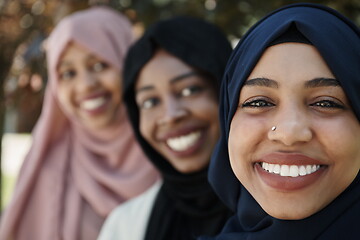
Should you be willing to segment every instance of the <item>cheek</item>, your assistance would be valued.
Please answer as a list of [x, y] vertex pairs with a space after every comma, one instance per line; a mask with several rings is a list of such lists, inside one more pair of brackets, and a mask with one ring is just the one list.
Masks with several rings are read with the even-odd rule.
[[103, 77], [104, 80], [103, 83], [105, 87], [115, 95], [120, 97], [122, 90], [121, 80], [119, 75], [112, 73], [110, 73]]
[[140, 121], [139, 125], [140, 132], [143, 137], [146, 141], [151, 142], [152, 138], [151, 138], [153, 130], [154, 123], [153, 114], [143, 113], [140, 112]]
[[69, 112], [71, 109], [71, 87], [62, 85], [59, 84], [57, 91], [57, 93], [58, 101], [61, 107], [62, 108], [67, 111]]
[[241, 181], [241, 176], [243, 176], [242, 171], [243, 173], [242, 164], [241, 165], [242, 158], [241, 153], [239, 153], [237, 146], [233, 144], [233, 140], [231, 134], [229, 137], [229, 157], [231, 168], [238, 180]]
[[[358, 162], [360, 157], [360, 125], [356, 120], [344, 118], [345, 119], [336, 120], [327, 122], [323, 121], [315, 127], [317, 137], [327, 153], [335, 162], [338, 159], [350, 159], [359, 166]], [[346, 126], [346, 128], [343, 127]]]
[[[342, 164], [344, 168], [347, 168], [357, 172], [359, 171], [360, 165], [360, 130], [349, 127], [345, 130], [334, 132], [333, 134], [337, 136], [334, 140], [328, 140], [328, 148], [331, 152], [334, 157], [334, 161], [340, 161], [337, 159], [345, 159], [341, 162], [338, 162], [338, 164]], [[330, 135], [329, 137], [328, 139], [330, 139]]]
[[204, 118], [208, 120], [210, 123], [214, 131], [216, 131], [219, 135], [220, 131], [220, 127], [218, 111], [218, 104], [214, 102], [211, 104], [207, 104], [209, 105], [206, 112], [205, 110], [203, 114], [204, 116]]
[[202, 119], [208, 124], [210, 130], [209, 143], [210, 144], [212, 149], [215, 145], [220, 136], [220, 125], [218, 113], [218, 103], [211, 99], [209, 100], [208, 100], [206, 104], [202, 104], [204, 105], [198, 107], [198, 109], [200, 109], [203, 111], [197, 116]]
[[191, 107], [191, 112], [193, 113], [200, 118], [210, 122], [214, 122], [214, 124], [218, 124], [219, 119], [218, 114], [218, 108], [219, 106], [217, 101], [212, 98], [208, 97], [204, 97], [202, 98], [193, 100], [189, 99], [188, 101], [184, 103], [185, 106], [189, 106], [190, 109]]
[[243, 185], [247, 185], [253, 176], [252, 175], [254, 172], [253, 161], [256, 157], [256, 153], [263, 148], [263, 143], [267, 136], [267, 125], [262, 118], [257, 118], [251, 117], [238, 111], [237, 111], [234, 116], [231, 123], [228, 142], [229, 150], [230, 163], [234, 173]]
[[[246, 149], [248, 148], [247, 144], [245, 140], [250, 135], [246, 135], [246, 126], [242, 122], [241, 117], [240, 119], [236, 113], [230, 127], [229, 137], [228, 142], [230, 163], [233, 171], [237, 177], [241, 181], [246, 174], [245, 170], [246, 164], [246, 157], [248, 154]], [[245, 139], [244, 136], [248, 136]]]
[[338, 189], [342, 191], [352, 182], [359, 172], [360, 166], [360, 127], [358, 122], [356, 121], [349, 120], [345, 118], [336, 121], [328, 122], [323, 121], [323, 123], [316, 126], [317, 130], [316, 133], [322, 148], [323, 148], [330, 162], [333, 166], [333, 179], [336, 179]]

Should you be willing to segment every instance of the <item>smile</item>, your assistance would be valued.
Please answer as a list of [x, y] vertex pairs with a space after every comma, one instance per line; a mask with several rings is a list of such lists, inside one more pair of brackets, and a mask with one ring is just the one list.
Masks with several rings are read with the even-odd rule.
[[104, 104], [105, 104], [106, 100], [105, 96], [101, 96], [101, 97], [94, 98], [82, 101], [80, 105], [81, 108], [85, 110], [90, 111], [94, 110], [98, 108]]
[[265, 184], [271, 188], [283, 192], [291, 192], [306, 188], [314, 184], [326, 175], [330, 166], [323, 163], [327, 161], [318, 158], [314, 158], [301, 153], [277, 152], [273, 152], [263, 156], [253, 163], [254, 168], [256, 173], [264, 184]]
[[270, 173], [276, 174], [282, 176], [288, 177], [292, 177], [305, 176], [313, 173], [319, 170], [320, 169], [320, 165], [288, 165], [272, 164], [264, 162], [263, 162], [259, 164], [263, 169]]
[[188, 149], [192, 147], [197, 143], [201, 136], [201, 131], [196, 131], [188, 134], [177, 137], [167, 139], [166, 142], [167, 145], [174, 151], [178, 151], [178, 152], [187, 150]]

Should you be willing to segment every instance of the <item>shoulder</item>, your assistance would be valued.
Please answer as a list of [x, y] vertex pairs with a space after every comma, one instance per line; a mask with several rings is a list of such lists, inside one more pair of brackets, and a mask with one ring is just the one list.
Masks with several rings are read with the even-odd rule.
[[98, 240], [126, 240], [130, 239], [135, 240], [142, 240], [144, 235], [150, 214], [156, 197], [162, 184], [162, 181], [158, 181], [146, 191], [140, 195], [120, 205], [111, 212], [109, 216], [106, 220], [101, 230]]
[[[142, 210], [144, 210], [148, 207], [145, 206], [153, 205], [155, 198], [159, 191], [162, 184], [162, 181], [157, 181], [157, 182], [150, 187], [150, 188], [140, 195], [124, 203], [119, 206], [114, 210], [114, 214], [118, 215], [120, 213], [126, 213], [132, 215], [130, 216], [135, 216], [138, 212], [142, 212]], [[146, 208], [144, 209], [140, 209], [142, 208]], [[126, 218], [128, 219], [128, 215]]]

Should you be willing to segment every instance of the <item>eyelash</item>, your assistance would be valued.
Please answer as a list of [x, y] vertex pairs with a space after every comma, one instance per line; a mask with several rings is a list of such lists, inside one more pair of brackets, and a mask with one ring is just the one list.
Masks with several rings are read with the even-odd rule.
[[180, 91], [180, 95], [184, 97], [187, 97], [195, 94], [201, 92], [204, 88], [200, 86], [194, 85], [192, 86], [190, 86], [185, 88]]
[[310, 106], [318, 107], [323, 108], [327, 108], [325, 109], [332, 108], [341, 109], [345, 109], [345, 106], [334, 101], [330, 100], [321, 100], [319, 101], [318, 101], [314, 103], [310, 104]]
[[59, 79], [62, 80], [68, 80], [72, 78], [76, 75], [76, 71], [74, 70], [68, 70], [61, 72], [59, 75]]
[[[88, 67], [89, 71], [95, 72], [96, 73], [101, 72], [107, 69], [110, 66], [106, 63], [101, 61], [99, 61], [92, 64]], [[72, 69], [71, 69], [63, 71], [59, 75], [59, 79], [62, 80], [70, 80], [75, 77], [77, 73], [76, 70]]]
[[[204, 89], [203, 87], [195, 85], [187, 87], [186, 87], [182, 89], [178, 95], [180, 97], [190, 97], [195, 94], [202, 92]], [[151, 98], [146, 99], [140, 104], [140, 108], [145, 109], [149, 109], [159, 104], [161, 100], [155, 97], [153, 97]]]
[[256, 108], [271, 107], [276, 105], [265, 99], [260, 98], [258, 99], [254, 99], [246, 101], [240, 106], [243, 108]]
[[[142, 109], [149, 109], [157, 105], [160, 101], [159, 99], [155, 98], [149, 98], [144, 101], [143, 102], [140, 106]], [[146, 106], [149, 105], [151, 106]]]
[[[243, 108], [264, 108], [276, 106], [275, 105], [269, 101], [265, 99], [259, 98], [261, 99], [254, 99], [246, 101], [240, 106]], [[316, 107], [318, 107], [322, 109], [345, 109], [345, 106], [332, 100], [322, 100], [309, 104], [309, 106]]]
[[[91, 67], [90, 67], [92, 71], [96, 72], [100, 72], [104, 70], [108, 67], [108, 64], [104, 62], [98, 61], [100, 62], [96, 62], [96, 63], [91, 65]], [[100, 69], [97, 69], [97, 67], [100, 67]]]

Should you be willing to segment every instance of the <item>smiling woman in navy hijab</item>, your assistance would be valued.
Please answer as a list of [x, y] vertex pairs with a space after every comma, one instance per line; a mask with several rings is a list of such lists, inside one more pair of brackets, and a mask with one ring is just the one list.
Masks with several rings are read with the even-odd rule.
[[346, 18], [334, 10], [324, 6], [304, 3], [286, 6], [273, 12], [261, 20], [248, 31], [233, 52], [227, 66], [222, 84], [220, 105], [221, 137], [215, 150], [211, 161], [209, 179], [217, 194], [236, 214], [230, 218], [220, 234], [214, 238], [201, 238], [206, 239], [228, 240], [287, 239], [297, 240], [322, 239], [360, 239], [359, 223], [360, 209], [360, 109], [360, 37], [359, 28]]

